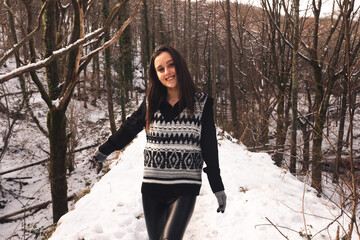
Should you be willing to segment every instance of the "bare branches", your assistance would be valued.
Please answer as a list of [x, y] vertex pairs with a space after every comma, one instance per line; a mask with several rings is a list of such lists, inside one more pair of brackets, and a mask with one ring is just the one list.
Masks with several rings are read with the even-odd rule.
[[6, 74], [0, 75], [0, 83], [3, 83], [11, 79], [27, 72], [36, 70], [44, 67], [51, 63], [51, 62], [59, 57], [60, 57], [72, 50], [101, 34], [104, 30], [104, 28], [101, 28], [85, 36], [84, 38], [80, 39], [74, 43], [63, 48], [55, 51], [53, 53], [51, 56], [36, 63], [31, 63], [22, 67], [20, 67]]
[[[102, 33], [108, 28], [109, 28], [122, 4], [123, 3], [118, 3], [112, 10], [104, 26], [88, 34], [83, 38], [78, 40], [72, 44], [69, 45], [61, 49], [54, 51], [51, 56], [40, 61], [36, 63], [31, 63], [22, 67], [17, 68], [10, 72], [2, 75], [0, 75], [0, 83], [4, 83], [10, 79], [18, 76], [27, 72], [36, 70], [44, 67], [51, 63], [54, 60], [62, 56], [93, 39], [97, 37]], [[118, 39], [125, 28], [131, 21], [134, 17], [139, 7], [142, 0], [139, 0], [136, 10], [133, 14], [119, 31], [115, 35], [110, 41], [104, 44], [104, 46], [99, 49], [98, 52], [110, 46]], [[32, 37], [28, 37], [23, 39], [20, 43], [28, 41]], [[48, 106], [53, 106], [48, 99], [46, 102]], [[7, 58], [12, 54], [8, 53], [3, 58]], [[97, 53], [93, 53], [95, 54], [86, 57], [86, 58], [94, 56]], [[68, 92], [63, 95], [68, 96], [70, 92]], [[12, 53], [16, 50], [12, 50], [11, 53]], [[0, 60], [1, 65], [3, 60]], [[38, 87], [41, 84], [37, 83]], [[44, 9], [44, 5], [42, 9]], [[44, 89], [43, 87], [40, 88]]]
[[276, 225], [271, 222], [269, 218], [265, 217], [266, 220], [280, 233], [285, 239], [289, 240], [289, 238], [282, 233]]
[[[84, 69], [86, 65], [90, 62], [91, 58], [100, 52], [104, 50], [115, 43], [118, 40], [125, 29], [135, 17], [140, 6], [143, 0], [139, 0], [139, 1], [135, 9], [132, 14], [115, 34], [112, 39], [111, 39], [98, 48], [93, 51], [86, 56], [80, 59], [80, 61], [84, 62], [79, 66], [79, 73]], [[65, 106], [66, 106], [69, 101], [69, 97], [71, 96], [72, 90], [76, 84], [78, 82], [76, 81], [72, 81], [69, 85], [64, 93], [64, 94], [60, 101], [59, 106], [61, 108]], [[113, 18], [115, 13], [114, 8], [111, 14], [110, 12], [110, 14], [109, 18]], [[109, 21], [106, 22], [109, 24]]]
[[[30, 33], [17, 44], [11, 49], [6, 52], [5, 53], [0, 59], [0, 66], [2, 66], [9, 57], [16, 52], [25, 44], [40, 30], [42, 25], [42, 21], [41, 19], [45, 9], [49, 1], [50, 0], [46, 0], [42, 6], [40, 12], [38, 16], [38, 23], [34, 30]], [[1, 84], [3, 82], [1, 81], [0, 81]], [[20, 72], [19, 76], [21, 74]]]
[[81, 60], [82, 63], [81, 64], [79, 68], [79, 71], [82, 71], [89, 62], [92, 57], [100, 52], [104, 51], [105, 49], [115, 43], [120, 37], [122, 33], [125, 29], [130, 23], [136, 15], [139, 8], [142, 2], [142, 0], [139, 0], [138, 4], [137, 4], [136, 8], [133, 13], [126, 21], [122, 26], [116, 33], [112, 39], [111, 39], [102, 46], [94, 50], [87, 55], [82, 57]]

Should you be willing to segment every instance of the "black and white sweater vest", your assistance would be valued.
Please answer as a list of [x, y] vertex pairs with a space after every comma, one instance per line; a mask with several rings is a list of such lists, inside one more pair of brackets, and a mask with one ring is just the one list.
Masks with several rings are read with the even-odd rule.
[[201, 185], [201, 178], [203, 163], [200, 144], [201, 136], [201, 119], [207, 95], [198, 91], [195, 95], [195, 109], [192, 117], [188, 108], [184, 108], [180, 115], [170, 121], [166, 121], [160, 111], [155, 112], [152, 123], [147, 134], [147, 143], [144, 150], [144, 177], [143, 182], [153, 184], [192, 184]]

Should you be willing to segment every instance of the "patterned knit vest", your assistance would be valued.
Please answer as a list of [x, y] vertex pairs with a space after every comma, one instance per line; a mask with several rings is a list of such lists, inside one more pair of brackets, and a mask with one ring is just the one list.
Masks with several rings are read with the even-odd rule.
[[188, 108], [184, 108], [180, 115], [167, 123], [159, 110], [155, 112], [152, 122], [147, 133], [147, 143], [144, 150], [144, 183], [165, 184], [196, 184], [201, 185], [201, 177], [203, 162], [200, 145], [201, 135], [201, 119], [207, 95], [199, 91], [195, 95], [194, 115], [192, 117]]

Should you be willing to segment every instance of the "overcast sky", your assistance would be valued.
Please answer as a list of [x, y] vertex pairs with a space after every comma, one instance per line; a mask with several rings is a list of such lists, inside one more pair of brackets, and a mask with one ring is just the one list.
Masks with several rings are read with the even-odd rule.
[[[328, 15], [331, 13], [333, 6], [334, 1], [335, 3], [335, 10], [338, 9], [337, 5], [336, 0], [323, 0], [321, 12], [321, 15]], [[299, 13], [302, 15], [305, 14], [308, 16], [312, 14], [311, 7], [312, 0], [300, 0], [300, 11], [303, 13]], [[261, 7], [261, 0], [239, 0], [239, 2], [245, 3]], [[360, 1], [355, 1], [355, 10], [359, 7], [360, 3]], [[272, 2], [272, 0], [268, 0], [271, 2]], [[306, 9], [308, 9], [307, 11], [306, 13]], [[287, 1], [289, 0], [285, 0]], [[344, 0], [340, 0], [342, 1]]]

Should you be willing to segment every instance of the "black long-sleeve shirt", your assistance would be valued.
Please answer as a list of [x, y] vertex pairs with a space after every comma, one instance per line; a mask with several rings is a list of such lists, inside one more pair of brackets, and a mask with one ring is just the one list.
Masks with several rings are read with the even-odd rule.
[[[201, 139], [200, 141], [201, 153], [206, 166], [204, 170], [207, 174], [210, 185], [213, 192], [224, 190], [223, 183], [220, 174], [216, 133], [213, 114], [213, 100], [211, 97], [207, 97], [201, 120], [202, 129], [201, 127]], [[129, 117], [122, 124], [117, 132], [111, 136], [109, 138], [106, 142], [99, 147], [99, 151], [106, 155], [110, 155], [113, 151], [122, 149], [133, 140], [138, 133], [145, 127], [146, 105], [146, 100], [144, 99], [139, 108]], [[170, 121], [177, 117], [183, 109], [179, 109], [178, 103], [172, 106], [165, 100], [160, 103], [159, 109], [166, 121]], [[176, 189], [182, 193], [187, 193], [187, 192], [184, 188]], [[166, 191], [171, 192], [171, 187], [170, 185]], [[169, 193], [171, 196], [177, 193]]]

